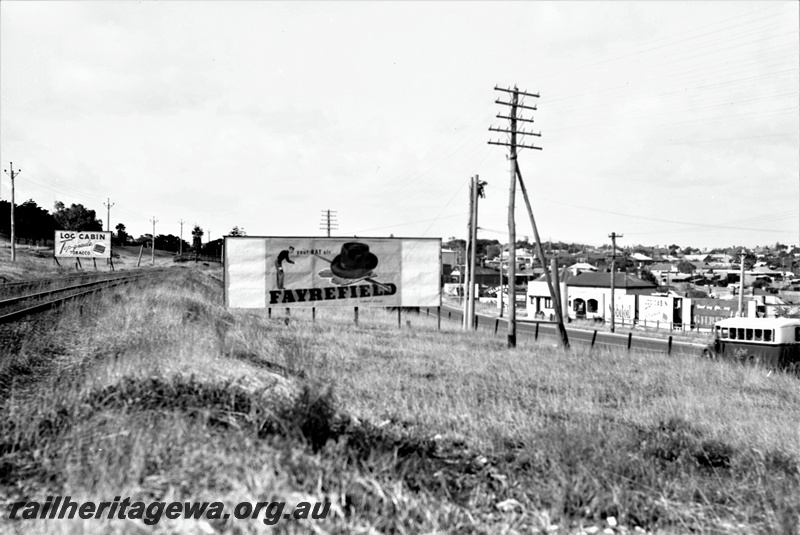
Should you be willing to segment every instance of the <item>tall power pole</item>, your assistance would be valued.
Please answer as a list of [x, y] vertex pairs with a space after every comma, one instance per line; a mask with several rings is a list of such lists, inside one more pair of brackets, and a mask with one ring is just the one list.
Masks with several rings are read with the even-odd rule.
[[624, 236], [613, 232], [609, 236], [612, 241], [612, 253], [611, 276], [610, 286], [611, 290], [611, 314], [610, 312], [611, 320], [610, 329], [612, 333], [615, 332], [615, 282], [616, 268], [615, 264], [616, 258], [616, 239]]
[[322, 218], [321, 223], [320, 230], [327, 230], [327, 237], [331, 237], [331, 230], [335, 230], [338, 228], [338, 224], [336, 221], [336, 211], [328, 210], [322, 210]]
[[182, 249], [183, 237], [182, 239], [183, 231], [183, 226], [184, 222], [181, 218], [180, 223], [180, 231], [179, 252], [179, 256], [182, 257]]
[[462, 322], [462, 329], [467, 330], [471, 329], [472, 321], [472, 310], [475, 303], [471, 303], [472, 297], [472, 293], [470, 289], [473, 283], [471, 262], [472, 254], [472, 243], [473, 229], [475, 225], [474, 219], [475, 215], [474, 204], [475, 204], [474, 185], [474, 177], [470, 178], [469, 195], [469, 209], [468, 228], [466, 244], [466, 252], [464, 262], [465, 283], [462, 290], [464, 295]]
[[15, 262], [16, 258], [15, 241], [15, 190], [14, 179], [22, 170], [20, 169], [15, 172], [13, 168], [13, 162], [10, 161], [9, 170], [3, 170], [11, 177], [11, 186], [10, 225], [11, 253], [11, 261]]
[[478, 199], [484, 197], [484, 191], [485, 181], [480, 181], [478, 175], [471, 177], [470, 188], [470, 217], [469, 224], [467, 258], [465, 263], [466, 271], [468, 275], [464, 293], [466, 297], [465, 310], [463, 321], [463, 328], [466, 330], [474, 329], [475, 315], [475, 300], [477, 296], [475, 294], [477, 254], [478, 205]]
[[478, 220], [478, 199], [485, 196], [484, 191], [485, 181], [479, 180], [479, 176], [475, 175], [472, 180], [472, 208], [473, 212], [471, 233], [470, 270], [471, 277], [470, 284], [470, 324], [469, 328], [473, 330], [475, 323], [475, 301], [477, 297], [475, 294], [477, 263], [477, 240]]
[[744, 289], [745, 269], [745, 265], [744, 263], [746, 255], [746, 249], [743, 248], [741, 252], [740, 277], [739, 287], [738, 306], [738, 317], [745, 317], [744, 308]]
[[103, 204], [107, 207], [107, 232], [110, 232], [110, 211], [111, 207], [116, 203], [110, 203], [110, 198], [107, 198], [107, 202]]
[[505, 129], [490, 127], [490, 131], [502, 132], [510, 135], [509, 141], [503, 142], [489, 140], [489, 144], [501, 145], [509, 147], [510, 180], [508, 217], [509, 237], [509, 264], [508, 268], [509, 290], [509, 307], [507, 344], [510, 349], [516, 347], [516, 259], [515, 208], [515, 195], [518, 171], [517, 160], [517, 148], [541, 148], [517, 142], [517, 135], [537, 135], [532, 133], [517, 129], [517, 122], [523, 122], [534, 123], [533, 119], [521, 117], [517, 114], [518, 109], [536, 110], [536, 106], [530, 107], [519, 102], [519, 96], [538, 98], [539, 95], [518, 90], [516, 86], [512, 89], [494, 87], [495, 90], [510, 94], [510, 103], [497, 99], [495, 103], [510, 107], [507, 117], [499, 113], [496, 117], [509, 120], [509, 127]]
[[155, 238], [155, 225], [157, 221], [154, 216], [152, 219], [152, 239], [151, 260], [151, 265], [154, 265], [154, 260], [155, 242], [154, 244]]

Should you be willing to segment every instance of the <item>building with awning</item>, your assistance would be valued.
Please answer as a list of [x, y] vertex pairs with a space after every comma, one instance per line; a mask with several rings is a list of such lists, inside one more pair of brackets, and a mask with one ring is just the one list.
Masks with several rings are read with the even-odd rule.
[[[574, 275], [565, 269], [560, 277], [560, 295], [565, 304], [565, 316], [574, 319], [610, 319], [611, 291], [611, 272], [584, 272]], [[542, 277], [528, 283], [528, 287], [526, 304], [529, 317], [549, 317], [555, 313], [546, 280]], [[614, 277], [614, 297], [618, 306], [622, 305], [624, 295], [649, 295], [657, 291], [657, 285], [626, 273], [616, 273]]]

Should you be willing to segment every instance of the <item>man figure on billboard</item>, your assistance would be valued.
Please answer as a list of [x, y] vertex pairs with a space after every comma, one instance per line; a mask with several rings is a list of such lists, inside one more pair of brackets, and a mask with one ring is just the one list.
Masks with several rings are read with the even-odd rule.
[[280, 252], [275, 261], [276, 270], [277, 274], [277, 289], [284, 289], [284, 273], [283, 269], [282, 264], [284, 260], [294, 265], [294, 262], [288, 257], [295, 249], [291, 245], [288, 250], [284, 250]]

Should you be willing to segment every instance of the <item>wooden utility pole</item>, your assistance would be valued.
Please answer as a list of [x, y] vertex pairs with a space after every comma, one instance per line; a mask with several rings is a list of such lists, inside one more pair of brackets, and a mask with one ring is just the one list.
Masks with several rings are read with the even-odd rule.
[[3, 170], [11, 177], [11, 186], [10, 225], [11, 253], [11, 261], [15, 262], [16, 258], [15, 237], [15, 188], [14, 179], [22, 170], [20, 169], [15, 172], [13, 168], [13, 162], [10, 161], [9, 170]]
[[338, 224], [335, 220], [336, 216], [336, 211], [328, 210], [323, 210], [322, 213], [321, 230], [327, 230], [327, 237], [331, 237], [331, 229], [336, 230]]
[[533, 119], [518, 117], [517, 110], [522, 109], [536, 110], [535, 106], [526, 106], [519, 102], [520, 95], [538, 98], [539, 94], [533, 94], [518, 90], [516, 86], [512, 89], [496, 87], [495, 90], [510, 94], [511, 102], [506, 102], [498, 99], [495, 103], [511, 107], [507, 116], [498, 114], [497, 118], [509, 120], [509, 127], [505, 129], [490, 127], [490, 131], [502, 132], [510, 135], [509, 141], [505, 142], [489, 140], [489, 144], [509, 146], [510, 177], [508, 223], [509, 229], [509, 265], [508, 269], [509, 287], [509, 304], [507, 344], [510, 349], [516, 347], [516, 256], [515, 252], [516, 246], [515, 221], [515, 196], [517, 177], [517, 148], [539, 148], [517, 142], [517, 135], [537, 135], [532, 133], [517, 129], [517, 121], [533, 123]]
[[184, 222], [181, 218], [180, 223], [180, 231], [179, 252], [179, 257], [183, 258], [182, 257], [182, 245], [183, 241], [182, 237], [183, 231], [183, 226]]
[[110, 198], [107, 198], [107, 202], [103, 204], [107, 207], [107, 232], [110, 232], [110, 211], [111, 207], [116, 203], [110, 203]]
[[154, 261], [155, 241], [155, 225], [157, 221], [154, 216], [152, 219], [152, 239], [151, 260], [151, 265], [154, 265]]
[[465, 282], [463, 288], [464, 300], [462, 318], [462, 330], [470, 330], [472, 327], [472, 312], [474, 305], [472, 301], [472, 293], [471, 289], [473, 286], [472, 271], [472, 252], [473, 248], [472, 243], [475, 212], [474, 207], [475, 201], [474, 188], [475, 184], [474, 177], [470, 178], [469, 195], [469, 207], [468, 230], [466, 244], [466, 252], [464, 262]]
[[475, 294], [477, 262], [477, 241], [478, 219], [478, 199], [484, 197], [484, 188], [486, 182], [480, 181], [478, 175], [474, 175], [471, 180], [470, 191], [470, 204], [471, 212], [469, 242], [470, 246], [469, 251], [469, 273], [468, 300], [467, 313], [465, 319], [465, 329], [474, 329], [475, 319], [475, 301], [477, 297]]
[[[107, 202], [103, 204], [107, 207], [107, 232], [110, 232], [110, 211], [111, 207], [115, 204], [110, 202], [110, 198], [107, 198]], [[107, 264], [111, 264], [111, 255], [107, 260]], [[96, 260], [95, 262], [95, 268], [96, 266]]]
[[616, 242], [616, 238], [621, 238], [624, 236], [613, 232], [609, 236], [612, 240], [612, 254], [611, 277], [610, 285], [611, 291], [611, 309], [610, 318], [611, 322], [610, 327], [611, 333], [615, 332], [615, 278]]
[[470, 258], [470, 272], [471, 276], [470, 285], [470, 309], [469, 328], [474, 330], [475, 314], [475, 300], [479, 297], [475, 294], [477, 262], [476, 264], [477, 254], [477, 240], [478, 218], [478, 198], [482, 196], [482, 184], [479, 179], [477, 174], [472, 179], [472, 185], [471, 190], [472, 198], [471, 203], [473, 211], [470, 241], [471, 245]]
[[744, 317], [744, 308], [743, 310], [744, 302], [743, 298], [744, 296], [744, 285], [745, 269], [744, 262], [746, 254], [746, 250], [742, 249], [741, 253], [740, 276], [739, 288], [738, 305], [738, 317]]
[[499, 289], [497, 299], [498, 297], [499, 311], [499, 317], [503, 318], [504, 314], [503, 307], [503, 282], [502, 259], [502, 249], [501, 252], [499, 266]]

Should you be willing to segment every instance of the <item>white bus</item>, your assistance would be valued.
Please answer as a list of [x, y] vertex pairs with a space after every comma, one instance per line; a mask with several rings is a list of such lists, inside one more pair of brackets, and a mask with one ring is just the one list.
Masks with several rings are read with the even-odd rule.
[[711, 358], [724, 358], [754, 364], [761, 364], [769, 368], [782, 369], [795, 373], [800, 373], [800, 318], [751, 318], [741, 317], [727, 319], [717, 322], [714, 328], [714, 341], [703, 350], [703, 356]]

